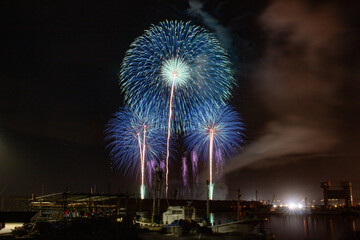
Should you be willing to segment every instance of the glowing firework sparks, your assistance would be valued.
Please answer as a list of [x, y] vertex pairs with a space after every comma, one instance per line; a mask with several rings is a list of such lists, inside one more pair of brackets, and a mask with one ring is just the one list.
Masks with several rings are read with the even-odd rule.
[[[212, 172], [213, 154], [213, 149], [214, 133], [214, 129], [209, 129], [210, 134], [209, 145], [209, 175], [210, 181], [209, 185], [210, 189], [213, 189]], [[209, 191], [209, 199], [212, 200], [213, 196], [213, 190]]]
[[142, 108], [130, 109], [132, 108], [121, 108], [107, 124], [106, 133], [107, 135], [105, 140], [109, 142], [108, 147], [110, 150], [110, 155], [115, 161], [119, 168], [123, 169], [125, 173], [129, 173], [137, 169], [138, 162], [140, 159], [140, 166], [141, 180], [140, 193], [142, 200], [145, 196], [145, 169], [146, 163], [152, 159], [160, 160], [161, 156], [161, 152], [165, 149], [164, 138], [160, 127], [161, 123], [159, 119], [152, 111], [148, 111]]
[[150, 104], [155, 104], [153, 111], [168, 117], [167, 132], [167, 152], [165, 161], [166, 179], [166, 197], [168, 189], [169, 162], [170, 152], [169, 153], [171, 131], [181, 132], [184, 126], [182, 122], [192, 109], [198, 105], [213, 100], [220, 102], [226, 102], [230, 96], [231, 89], [235, 83], [230, 66], [230, 62], [226, 52], [213, 34], [200, 27], [193, 25], [189, 22], [165, 21], [153, 26], [133, 42], [124, 59], [120, 74], [120, 83], [127, 104], [131, 106], [146, 106]]
[[191, 156], [192, 167], [193, 177], [193, 181], [197, 184], [199, 183], [198, 168], [198, 159], [197, 155], [195, 151], [192, 151]]
[[[141, 138], [139, 133], [137, 133], [138, 142], [139, 146], [140, 157], [141, 169], [141, 180], [140, 193], [141, 199], [144, 199], [145, 193], [144, 176], [145, 167], [144, 164], [145, 164], [144, 157], [143, 153], [144, 155], [145, 150], [144, 146], [142, 146], [141, 142]], [[146, 135], [144, 131], [144, 139]], [[145, 130], [145, 125], [144, 128]]]
[[183, 157], [182, 160], [182, 174], [183, 184], [186, 188], [188, 185], [188, 181], [187, 177], [188, 173], [186, 161], [186, 157]]
[[213, 153], [214, 149], [218, 149], [219, 153], [216, 155], [229, 156], [241, 148], [243, 126], [239, 116], [231, 107], [214, 104], [210, 104], [199, 107], [192, 115], [191, 120], [192, 125], [185, 136], [185, 144], [190, 151], [196, 151], [202, 160], [209, 160], [209, 197], [212, 201], [213, 195], [214, 184], [213, 181]]
[[159, 166], [157, 161], [153, 160], [149, 160], [151, 161], [147, 161], [147, 166], [148, 174], [147, 172], [148, 182], [148, 186], [151, 187], [152, 187], [153, 183], [153, 175], [155, 172], [156, 167], [158, 167]]
[[172, 80], [173, 78], [172, 82], [171, 93], [169, 103], [169, 110], [168, 127], [167, 144], [166, 163], [166, 197], [167, 199], [168, 187], [168, 161], [170, 154], [169, 150], [171, 133], [171, 127], [172, 109], [172, 103], [174, 91], [175, 84], [177, 73], [175, 72], [171, 74], [173, 75]]
[[221, 179], [223, 175], [224, 161], [222, 157], [221, 149], [217, 149], [216, 152], [216, 172], [217, 180]]

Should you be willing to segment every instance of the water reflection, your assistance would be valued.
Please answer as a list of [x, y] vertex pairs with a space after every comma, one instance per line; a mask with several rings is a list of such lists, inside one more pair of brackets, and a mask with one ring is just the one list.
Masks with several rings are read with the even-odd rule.
[[[275, 239], [278, 240], [360, 240], [360, 218], [352, 216], [336, 216], [318, 215], [314, 216], [308, 215], [273, 215], [268, 217], [268, 221], [265, 223], [265, 227], [269, 233], [275, 234]], [[234, 220], [238, 219], [236, 213], [232, 212], [233, 213], [214, 213], [214, 223], [225, 223], [230, 219]]]
[[360, 239], [359, 230], [360, 222], [359, 217], [346, 216], [316, 216], [294, 215], [288, 215], [286, 216], [271, 216], [269, 219], [269, 227], [275, 235], [277, 240], [302, 240], [306, 239], [308, 240], [312, 239], [323, 240], [354, 240]]

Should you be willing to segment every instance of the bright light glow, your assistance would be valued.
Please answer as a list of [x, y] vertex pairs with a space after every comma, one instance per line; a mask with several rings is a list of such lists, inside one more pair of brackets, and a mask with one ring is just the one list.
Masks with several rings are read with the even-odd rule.
[[145, 185], [141, 185], [140, 190], [141, 199], [144, 199], [145, 197]]
[[274, 208], [277, 208], [277, 205], [273, 205]]
[[296, 205], [292, 203], [291, 202], [288, 206], [288, 207], [290, 210], [294, 210], [296, 207]]
[[164, 62], [162, 66], [161, 74], [164, 80], [170, 85], [174, 84], [177, 85], [184, 85], [189, 78], [190, 74], [190, 69], [186, 63], [178, 57], [175, 57]]
[[209, 184], [209, 199], [212, 200], [213, 200], [214, 185], [215, 184]]
[[214, 224], [214, 213], [210, 213], [209, 215], [210, 215], [209, 217], [210, 219], [209, 218], [211, 226], [215, 225]]
[[300, 210], [304, 208], [304, 207], [301, 203], [297, 204], [293, 203], [289, 203], [291, 204], [287, 205], [287, 208], [290, 210]]

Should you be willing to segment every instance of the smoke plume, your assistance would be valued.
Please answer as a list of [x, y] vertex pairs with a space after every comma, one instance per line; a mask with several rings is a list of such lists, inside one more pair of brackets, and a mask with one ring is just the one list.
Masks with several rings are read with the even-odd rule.
[[232, 40], [230, 31], [219, 23], [219, 21], [208, 13], [203, 10], [203, 2], [202, 2], [198, 0], [189, 0], [189, 4], [190, 8], [188, 10], [190, 14], [197, 15], [202, 19], [207, 26], [214, 30], [217, 37], [227, 51], [231, 52], [233, 49]]
[[[346, 28], [342, 15], [336, 5], [326, 2], [312, 4], [302, 1], [276, 0], [271, 3], [259, 18], [261, 24], [267, 35], [267, 41], [264, 54], [259, 63], [254, 75], [254, 87], [260, 101], [271, 116], [271, 120], [268, 120], [262, 133], [257, 139], [244, 148], [244, 152], [227, 166], [226, 172], [231, 172], [248, 165], [252, 167], [260, 167], [283, 163], [286, 156], [301, 155], [307, 156], [337, 151], [341, 143], [341, 125], [348, 123], [346, 117], [349, 112], [343, 109], [349, 101], [344, 96], [344, 90], [348, 83], [358, 77], [358, 73], [353, 72], [356, 67], [347, 64], [343, 59], [347, 59], [348, 53], [344, 50], [351, 40], [347, 34], [350, 30]], [[344, 116], [338, 116], [340, 111]]]

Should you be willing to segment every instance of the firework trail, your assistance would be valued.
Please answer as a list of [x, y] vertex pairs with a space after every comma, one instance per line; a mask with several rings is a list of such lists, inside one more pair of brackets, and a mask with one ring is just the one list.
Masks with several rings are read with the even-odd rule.
[[216, 154], [216, 174], [217, 180], [218, 180], [222, 179], [223, 173], [223, 171], [225, 163], [222, 157], [221, 150], [219, 147], [216, 151], [215, 156]]
[[109, 142], [106, 148], [110, 149], [110, 156], [115, 162], [117, 166], [125, 172], [125, 174], [131, 174], [138, 170], [139, 160], [140, 160], [141, 185], [140, 190], [141, 198], [143, 199], [145, 195], [145, 170], [146, 162], [148, 162], [152, 159], [156, 159], [156, 161], [160, 161], [161, 153], [165, 149], [163, 133], [161, 130], [161, 121], [153, 112], [140, 107], [133, 109], [134, 108], [125, 107], [115, 113], [112, 119], [110, 119], [105, 131], [106, 135], [105, 141]]
[[182, 169], [182, 193], [183, 197], [185, 197], [189, 198], [190, 191], [189, 190], [188, 174], [187, 159], [186, 157], [182, 157], [182, 166], [181, 171]]
[[198, 167], [198, 157], [195, 151], [192, 151], [191, 154], [192, 170], [193, 176], [193, 180], [196, 184], [197, 185], [199, 184]]
[[186, 188], [188, 185], [188, 179], [187, 177], [188, 173], [186, 161], [186, 157], [182, 157], [182, 176], [183, 184]]
[[156, 169], [157, 163], [153, 160], [149, 160], [151, 161], [147, 161], [148, 177], [148, 186], [151, 187], [152, 187], [153, 182], [152, 177], [155, 172], [155, 167]]
[[168, 189], [168, 169], [170, 153], [170, 139], [172, 130], [178, 133], [184, 130], [183, 118], [198, 105], [213, 100], [217, 102], [225, 102], [230, 98], [232, 88], [235, 83], [230, 66], [229, 56], [214, 35], [201, 27], [195, 26], [189, 22], [173, 21], [165, 21], [153, 26], [133, 42], [124, 59], [120, 74], [120, 84], [125, 97], [125, 102], [131, 106], [146, 106], [151, 103], [156, 103], [158, 113], [168, 117], [167, 132], [167, 151], [165, 163], [166, 177], [166, 197]]
[[192, 127], [190, 129], [186, 134], [184, 140], [185, 144], [190, 151], [196, 151], [203, 161], [209, 160], [209, 197], [212, 201], [214, 188], [213, 179], [213, 161], [214, 149], [217, 149], [217, 155], [228, 157], [239, 149], [241, 149], [243, 125], [239, 116], [229, 105], [208, 104], [198, 108], [197, 110], [192, 113], [191, 118]]

